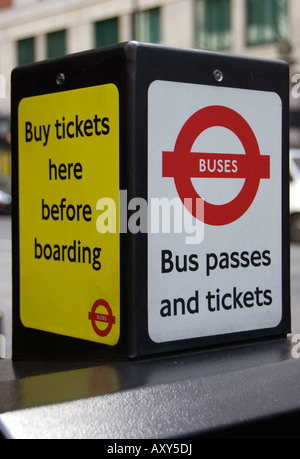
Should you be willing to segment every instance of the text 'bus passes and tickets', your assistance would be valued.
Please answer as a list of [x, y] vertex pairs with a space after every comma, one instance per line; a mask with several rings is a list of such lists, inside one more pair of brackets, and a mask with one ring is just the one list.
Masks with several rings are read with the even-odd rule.
[[[15, 69], [12, 76], [12, 109], [14, 197], [14, 330], [13, 357], [20, 359], [29, 358], [131, 357], [253, 338], [287, 334], [290, 326], [288, 263], [288, 126], [286, 114], [288, 110], [288, 69], [285, 63], [235, 57], [215, 53], [167, 48], [131, 42]], [[215, 68], [221, 68], [224, 78], [219, 82], [213, 77]], [[65, 73], [63, 84], [57, 85], [56, 76]], [[182, 58], [189, 71], [177, 65]], [[267, 88], [265, 77], [273, 75]]]

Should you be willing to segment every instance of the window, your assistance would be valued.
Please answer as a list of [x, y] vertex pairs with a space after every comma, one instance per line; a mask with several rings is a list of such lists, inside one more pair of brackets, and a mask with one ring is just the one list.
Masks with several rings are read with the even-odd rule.
[[0, 0], [0, 9], [7, 8], [7, 7], [11, 7], [12, 5], [12, 0]]
[[29, 64], [33, 62], [34, 62], [34, 39], [33, 37], [17, 41], [18, 64], [19, 65]]
[[223, 50], [231, 48], [231, 35], [230, 4], [230, 0], [196, 0], [195, 7], [195, 19], [196, 23], [195, 38], [195, 45], [199, 48], [213, 50]]
[[62, 31], [59, 31], [47, 34], [47, 57], [49, 58], [58, 57], [63, 55], [66, 54], [66, 34], [65, 30], [60, 30]]
[[134, 39], [138, 41], [154, 43], [160, 43], [160, 12], [159, 8], [155, 8], [150, 10], [140, 11], [135, 13], [133, 18], [134, 24]]
[[268, 43], [285, 41], [288, 39], [287, 12], [287, 0], [247, 0], [247, 45], [256, 45]]
[[110, 45], [114, 44], [118, 42], [118, 18], [114, 18], [103, 21], [100, 21], [95, 24], [95, 28], [96, 38], [95, 36], [96, 47], [98, 47]]

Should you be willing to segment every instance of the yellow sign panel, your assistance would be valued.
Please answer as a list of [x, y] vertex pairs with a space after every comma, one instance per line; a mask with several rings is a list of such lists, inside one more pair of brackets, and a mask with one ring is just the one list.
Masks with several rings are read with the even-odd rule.
[[[112, 346], [118, 342], [120, 331], [120, 261], [119, 214], [119, 92], [114, 84], [98, 86], [26, 98], [20, 102], [18, 115], [19, 121], [19, 198], [20, 238], [20, 314], [23, 325], [27, 327], [106, 344]], [[114, 225], [105, 226], [105, 205], [100, 205], [107, 202], [114, 203], [115, 213]]]

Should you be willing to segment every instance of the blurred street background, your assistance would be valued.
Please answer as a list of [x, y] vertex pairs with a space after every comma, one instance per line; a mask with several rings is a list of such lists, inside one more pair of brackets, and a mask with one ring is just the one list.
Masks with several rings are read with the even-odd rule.
[[9, 358], [11, 354], [11, 344], [12, 310], [12, 274], [11, 269], [12, 265], [11, 260], [11, 217], [9, 216], [0, 215], [0, 335], [3, 335], [0, 339], [0, 359], [5, 357]]

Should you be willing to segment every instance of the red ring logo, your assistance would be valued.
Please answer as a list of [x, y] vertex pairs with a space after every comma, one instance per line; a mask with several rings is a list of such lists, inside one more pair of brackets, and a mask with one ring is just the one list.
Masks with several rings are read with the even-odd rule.
[[[173, 152], [163, 151], [163, 177], [173, 177], [178, 194], [183, 203], [186, 198], [192, 199], [192, 209], [188, 209], [196, 219], [197, 218], [196, 205], [196, 199], [201, 198], [196, 191], [190, 178], [204, 177], [215, 178], [244, 178], [245, 182], [239, 194], [231, 201], [225, 204], [217, 205], [204, 201], [204, 223], [217, 226], [229, 224], [240, 218], [249, 208], [254, 200], [258, 190], [261, 179], [270, 179], [270, 156], [261, 156], [257, 140], [250, 126], [242, 116], [230, 108], [222, 106], [209, 106], [198, 111], [186, 121], [179, 134]], [[227, 128], [237, 136], [244, 148], [246, 154], [195, 153], [191, 151], [193, 145], [198, 136], [207, 129], [216, 126]], [[223, 169], [221, 173], [207, 170], [203, 173], [199, 165], [200, 160], [210, 160], [235, 161], [235, 170], [230, 172]]]
[[[107, 336], [111, 331], [112, 327], [115, 323], [115, 316], [113, 316], [112, 310], [108, 302], [103, 299], [98, 299], [93, 305], [92, 309], [89, 313], [88, 317], [92, 324], [95, 333], [101, 337]], [[107, 323], [107, 327], [103, 330], [97, 327], [97, 322]], [[99, 306], [103, 306], [107, 314], [100, 312], [96, 312]]]

